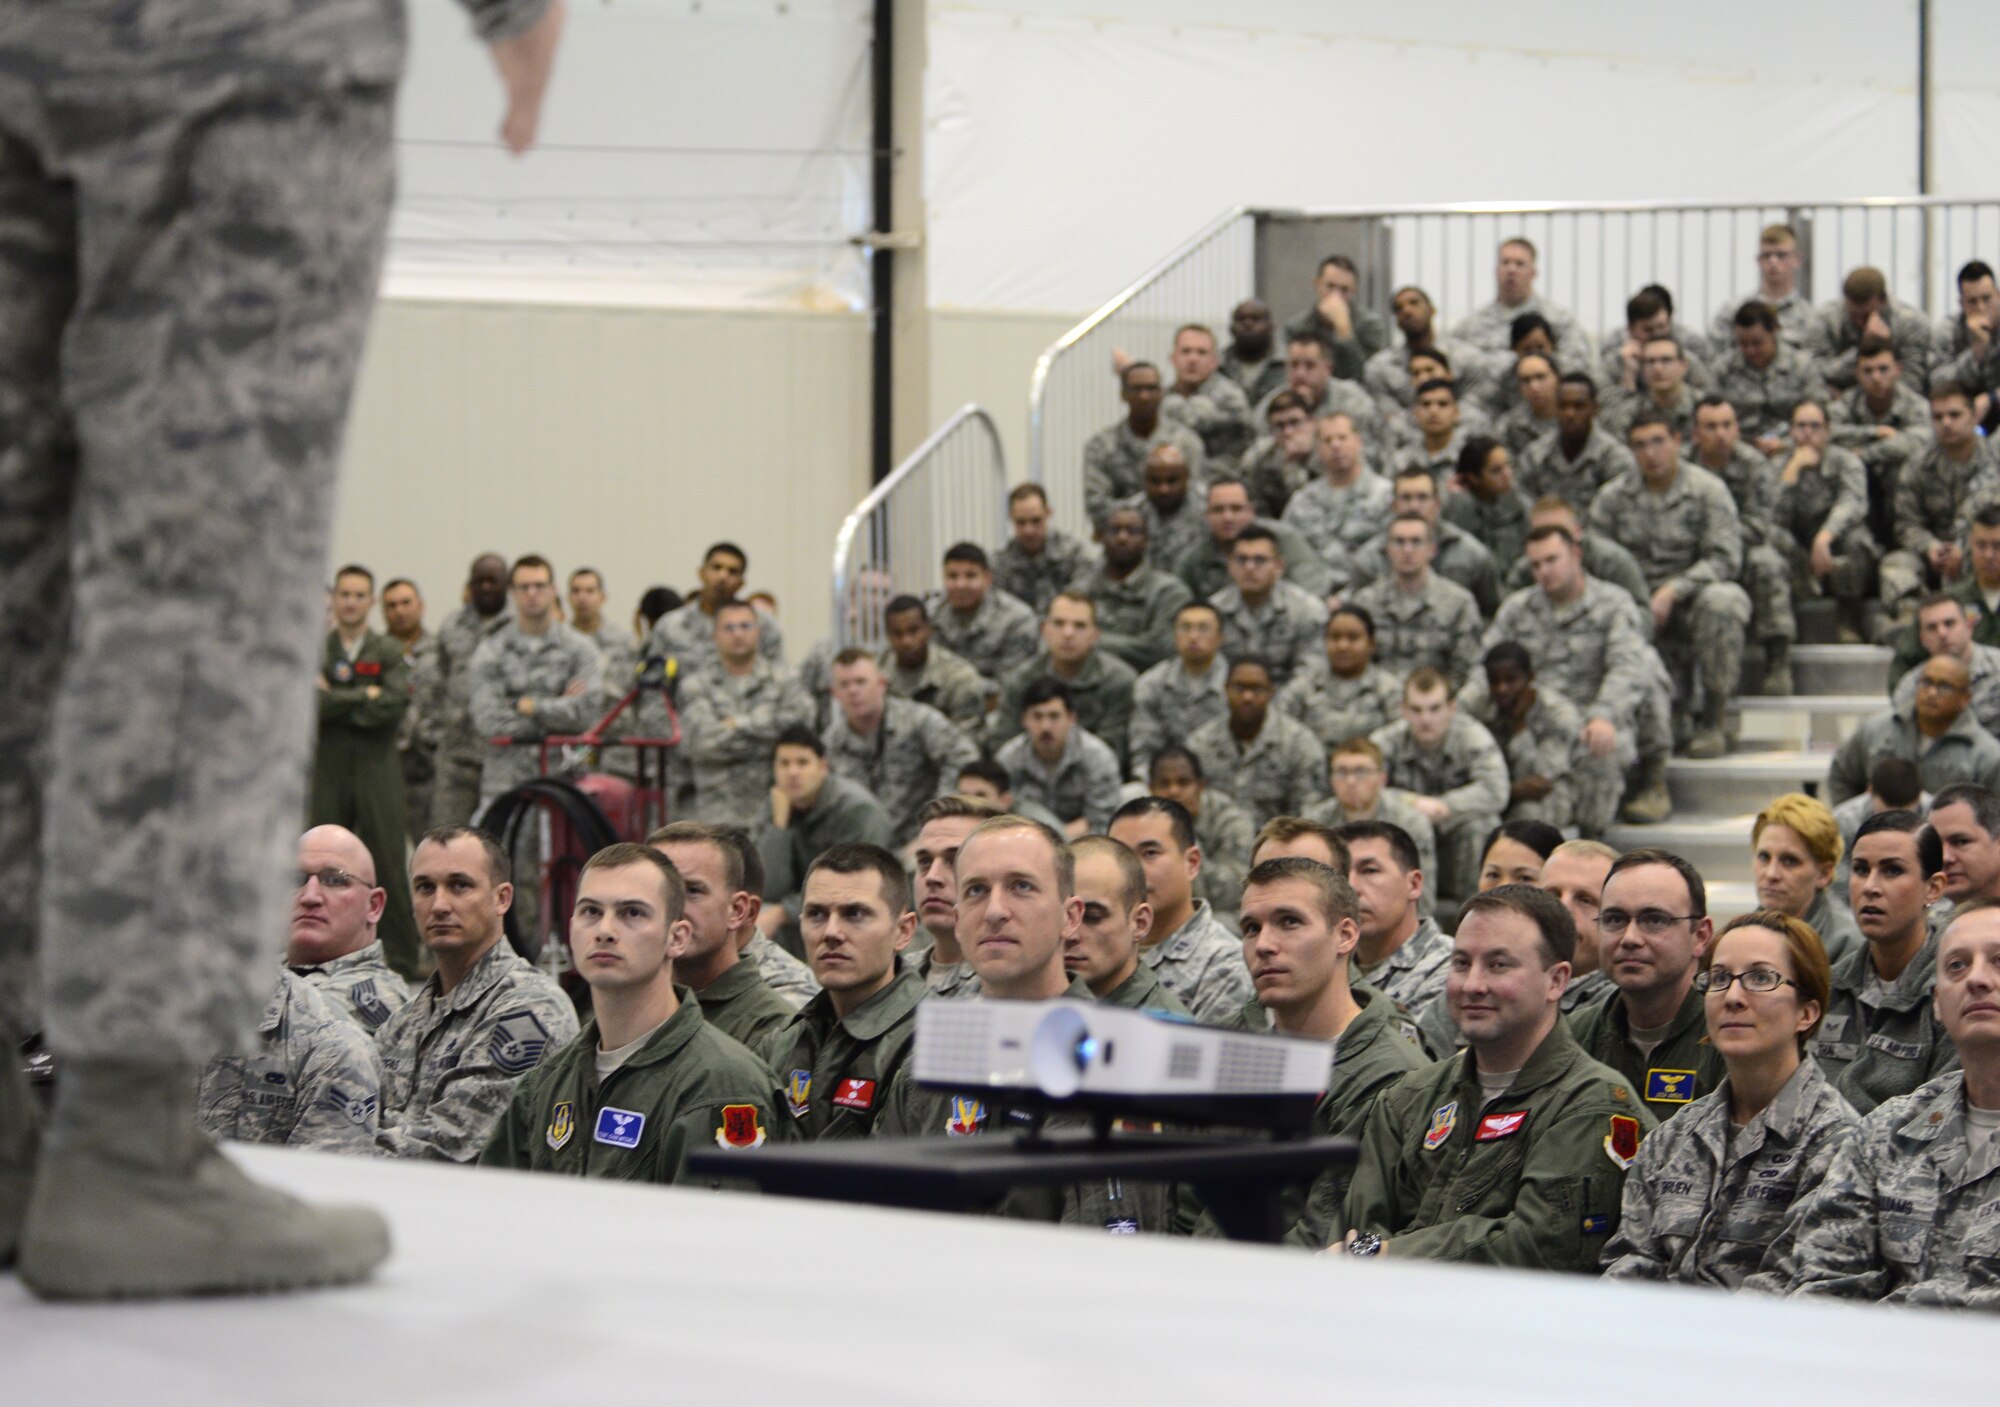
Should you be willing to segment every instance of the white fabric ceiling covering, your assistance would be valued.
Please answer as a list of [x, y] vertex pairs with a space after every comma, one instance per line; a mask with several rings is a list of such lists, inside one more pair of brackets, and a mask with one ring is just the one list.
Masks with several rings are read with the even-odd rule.
[[400, 194], [391, 231], [389, 292], [406, 295], [612, 300], [688, 305], [854, 307], [866, 299], [861, 257], [848, 241], [869, 223], [869, 47], [872, 6], [865, 0], [677, 0], [572, 0], [538, 152], [515, 161], [496, 142], [501, 100], [488, 55], [471, 37], [463, 9], [447, 0], [411, 0], [411, 63], [399, 120]]
[[[1463, 0], [1400, 8], [1342, 0], [1149, 1], [1112, 16], [1091, 0], [978, 0], [932, 7], [926, 160], [932, 302], [940, 306], [1061, 311], [1094, 307], [1226, 208], [1521, 200], [1802, 199], [1913, 193], [1916, 187], [1915, 5], [1862, 0], [1765, 5], [1709, 0], [1654, 6], [1558, 0], [1509, 5]], [[1940, 95], [1940, 122], [1958, 153], [1939, 158], [1940, 189], [1990, 196], [2000, 114], [1989, 63], [2000, 19], [1973, 0], [1940, 0], [1938, 50], [1967, 88]]]

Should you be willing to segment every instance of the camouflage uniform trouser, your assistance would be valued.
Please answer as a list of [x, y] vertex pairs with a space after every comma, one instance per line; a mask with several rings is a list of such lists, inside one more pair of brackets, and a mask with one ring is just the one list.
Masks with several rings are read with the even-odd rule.
[[1896, 548], [1881, 559], [1879, 571], [1879, 596], [1885, 610], [1891, 617], [1908, 613], [1913, 619], [1916, 599], [1927, 591], [1940, 589], [1946, 584], [1920, 553]]
[[1711, 583], [1700, 586], [1692, 596], [1680, 598], [1655, 643], [1670, 674], [1685, 713], [1722, 709], [1736, 687], [1751, 609], [1750, 599], [1742, 588], [1732, 583]]
[[439, 750], [436, 756], [436, 769], [431, 789], [428, 827], [465, 826], [480, 808], [482, 757], [479, 748], [469, 752]]
[[1791, 641], [1796, 638], [1796, 623], [1792, 602], [1791, 573], [1784, 557], [1777, 548], [1767, 544], [1746, 545], [1739, 580], [1751, 603], [1750, 637], [1758, 642]]
[[1860, 602], [1868, 599], [1875, 575], [1877, 551], [1862, 529], [1854, 529], [1834, 540], [1832, 545], [1834, 569], [1825, 579], [1815, 578], [1810, 566], [1810, 544], [1800, 544], [1791, 534], [1780, 534], [1777, 543], [1787, 560], [1793, 598], [1827, 597], [1842, 602]]
[[0, 915], [0, 1017], [26, 1030], [41, 1024], [58, 1056], [194, 1065], [247, 1045], [253, 1018], [269, 997], [305, 796], [338, 446], [372, 300], [392, 190], [392, 105], [401, 44], [386, 7], [313, 39], [319, 58], [281, 63], [257, 21], [215, 10], [105, 2], [11, 8], [0, 34], [0, 571], [8, 629], [0, 634]]

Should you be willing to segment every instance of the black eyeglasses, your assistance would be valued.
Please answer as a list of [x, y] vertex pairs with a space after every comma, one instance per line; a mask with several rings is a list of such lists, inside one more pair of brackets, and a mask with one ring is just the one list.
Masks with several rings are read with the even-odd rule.
[[1749, 992], [1767, 994], [1783, 986], [1797, 986], [1796, 982], [1783, 976], [1774, 969], [1759, 966], [1738, 973], [1712, 968], [1697, 974], [1693, 984], [1696, 990], [1705, 993], [1726, 992], [1732, 983], [1739, 983]]

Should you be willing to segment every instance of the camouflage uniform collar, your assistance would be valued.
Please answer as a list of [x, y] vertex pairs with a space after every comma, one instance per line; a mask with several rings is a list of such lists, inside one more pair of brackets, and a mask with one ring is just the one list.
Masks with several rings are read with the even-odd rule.
[[[1441, 947], [1448, 949], [1450, 944], [1433, 917], [1423, 917], [1410, 936], [1381, 963], [1377, 971], [1389, 974], [1414, 968], [1431, 958], [1434, 949]], [[1356, 990], [1367, 989], [1367, 984], [1357, 983]]]
[[462, 605], [447, 624], [446, 629], [456, 622], [460, 622], [484, 635], [490, 635], [513, 621], [514, 615], [511, 606], [505, 606], [492, 617], [481, 616], [470, 602]]
[[[909, 1014], [926, 994], [926, 984], [913, 968], [899, 964], [898, 969], [888, 985], [846, 1016], [833, 1019], [854, 1039], [865, 1042], [878, 1039]], [[831, 1011], [831, 995], [821, 992], [827, 1000], [829, 1015]]]
[[1033, 676], [1046, 675], [1060, 679], [1071, 690], [1095, 687], [1105, 683], [1108, 669], [1104, 661], [1105, 652], [1101, 646], [1094, 647], [1075, 676], [1069, 679], [1056, 674], [1051, 652], [1044, 646], [1039, 648], [1031, 663]]
[[271, 1037], [279, 1030], [291, 1001], [294, 984], [303, 985], [302, 980], [288, 971], [282, 971], [276, 988], [261, 1014], [256, 1029], [261, 1037]]
[[1607, 975], [1600, 969], [1573, 981], [1566, 990], [1562, 1003], [1565, 1011], [1586, 1007], [1597, 1003], [1613, 992], [1613, 985]]
[[515, 953], [504, 932], [467, 973], [462, 981], [448, 994], [443, 994], [441, 978], [435, 971], [427, 979], [422, 993], [436, 1007], [453, 1012], [465, 1009], [477, 1003], [489, 989], [497, 985], [518, 967], [525, 968], [529, 965]]
[[[1894, 983], [1884, 994], [1880, 1010], [1905, 1012], [1930, 1002], [1934, 985], [1939, 934], [1937, 927], [1930, 927], [1923, 943]], [[1844, 956], [1835, 966], [1832, 975], [1834, 992], [1858, 995], [1866, 990], [1874, 976], [1870, 946], [1865, 941]]]
[[1116, 1006], [1133, 1009], [1144, 1009], [1149, 998], [1163, 987], [1153, 969], [1143, 962], [1135, 962], [1134, 970], [1128, 978], [1098, 1000], [1108, 1006]]
[[353, 951], [322, 963], [299, 965], [286, 964], [292, 972], [301, 976], [315, 972], [338, 975], [359, 969], [379, 969], [387, 966], [381, 943], [378, 939]]
[[1938, 1144], [1954, 1137], [1962, 1142], [1965, 1101], [1963, 1069], [1954, 1069], [1939, 1076], [1906, 1098], [1911, 1113], [1894, 1128], [1895, 1135], [1900, 1139], [1920, 1144]]
[[1172, 934], [1160, 942], [1140, 949], [1141, 956], [1146, 959], [1148, 966], [1157, 967], [1160, 962], [1170, 960], [1178, 961], [1192, 955], [1199, 941], [1215, 926], [1209, 901], [1203, 898], [1196, 902], [1187, 920]]
[[[1562, 1079], [1586, 1055], [1571, 1035], [1566, 1021], [1558, 1015], [1549, 1034], [1531, 1055], [1499, 1100], [1514, 1105], [1536, 1090]], [[1481, 1089], [1475, 1051], [1469, 1046], [1459, 1057], [1457, 1084], [1463, 1092], [1467, 1107], [1482, 1108], [1487, 1102]]]
[[[663, 1063], [680, 1053], [706, 1023], [697, 994], [687, 987], [676, 984], [674, 990], [679, 1002], [677, 1010], [613, 1074]], [[590, 1072], [588, 1078], [595, 1084], [594, 1055], [599, 1047], [597, 1022], [593, 1016], [584, 1022], [575, 1046], [586, 1054], [585, 1066]]]
[[1796, 1148], [1810, 1127], [1810, 1116], [1830, 1089], [1818, 1064], [1809, 1052], [1773, 1100], [1746, 1124], [1732, 1147], [1729, 1140], [1730, 1104], [1730, 1081], [1726, 1074], [1714, 1091], [1676, 1117], [1694, 1117], [1693, 1134], [1708, 1147], [1718, 1164], [1743, 1160], [1762, 1149], [1768, 1140]]

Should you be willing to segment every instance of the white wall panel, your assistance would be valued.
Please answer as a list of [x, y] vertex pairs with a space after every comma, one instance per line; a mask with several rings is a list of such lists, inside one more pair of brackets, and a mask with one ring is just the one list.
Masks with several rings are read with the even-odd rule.
[[867, 489], [867, 325], [859, 315], [458, 304], [388, 300], [378, 308], [349, 438], [334, 553], [421, 583], [434, 622], [456, 604], [471, 557], [484, 550], [547, 555], [561, 575], [586, 562], [607, 573], [611, 611], [624, 620], [650, 584], [692, 587], [702, 548], [720, 537], [739, 541], [750, 555], [750, 588], [774, 591], [796, 655], [827, 631], [832, 538], [839, 521]]

